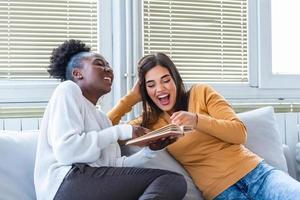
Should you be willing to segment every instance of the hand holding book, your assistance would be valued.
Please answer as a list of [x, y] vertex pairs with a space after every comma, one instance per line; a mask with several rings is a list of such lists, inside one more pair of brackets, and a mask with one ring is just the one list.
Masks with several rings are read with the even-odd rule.
[[[178, 126], [174, 124], [170, 124], [168, 125], [163, 127], [156, 130], [150, 132], [144, 135], [130, 140], [126, 142], [126, 145], [148, 146], [150, 145], [155, 146], [152, 144], [157, 143], [163, 143], [165, 139], [166, 140], [169, 140], [169, 142], [173, 142], [174, 138], [177, 138], [183, 136], [184, 134], [185, 133], [193, 130], [194, 129], [190, 126]], [[167, 143], [167, 141], [164, 142]]]
[[177, 142], [178, 137], [177, 137], [170, 136], [166, 138], [162, 138], [155, 141], [150, 142], [148, 145], [151, 150], [155, 150], [154, 151], [163, 149], [169, 145], [175, 142], [176, 140]]

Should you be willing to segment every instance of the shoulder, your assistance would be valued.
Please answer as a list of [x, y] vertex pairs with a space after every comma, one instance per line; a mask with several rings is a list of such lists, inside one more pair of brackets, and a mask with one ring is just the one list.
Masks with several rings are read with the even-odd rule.
[[60, 83], [55, 90], [55, 92], [53, 92], [57, 95], [70, 96], [82, 96], [82, 92], [80, 88], [77, 84], [72, 81], [65, 81], [61, 83]]
[[197, 102], [201, 101], [204, 103], [206, 103], [211, 100], [223, 98], [221, 94], [216, 91], [213, 87], [207, 84], [196, 84], [192, 86], [190, 90], [190, 100]]
[[214, 92], [215, 92], [215, 91], [212, 86], [211, 86], [207, 84], [200, 83], [196, 84], [192, 85], [192, 86], [190, 90], [191, 94], [207, 93]]
[[69, 81], [64, 81], [59, 84], [56, 89], [56, 91], [64, 91], [77, 92], [81, 93], [81, 89], [80, 88], [75, 82], [68, 80]]
[[80, 88], [77, 84], [72, 81], [64, 81], [57, 86], [51, 97], [50, 102], [69, 102], [80, 103], [82, 100], [82, 92]]

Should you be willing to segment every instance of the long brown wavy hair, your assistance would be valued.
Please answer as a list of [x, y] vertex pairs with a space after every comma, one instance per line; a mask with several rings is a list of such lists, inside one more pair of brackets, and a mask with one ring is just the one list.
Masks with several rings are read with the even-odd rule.
[[177, 92], [176, 101], [174, 107], [174, 112], [181, 110], [187, 110], [188, 98], [188, 93], [187, 93], [181, 77], [175, 65], [167, 55], [163, 53], [157, 53], [148, 55], [142, 57], [138, 63], [138, 75], [140, 82], [140, 91], [141, 91], [143, 111], [142, 116], [142, 121], [141, 125], [148, 128], [157, 121], [159, 116], [163, 111], [152, 101], [147, 92], [146, 87], [145, 76], [147, 72], [158, 65], [166, 68], [169, 72], [171, 76], [175, 83]]

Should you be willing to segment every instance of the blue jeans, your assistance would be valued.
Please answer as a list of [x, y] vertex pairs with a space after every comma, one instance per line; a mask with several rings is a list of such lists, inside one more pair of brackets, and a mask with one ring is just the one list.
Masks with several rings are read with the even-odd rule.
[[267, 164], [266, 162], [262, 161], [258, 166], [245, 176], [236, 183], [227, 189], [215, 198], [215, 200], [300, 200], [300, 183], [295, 180], [288, 175], [284, 172], [276, 169]]

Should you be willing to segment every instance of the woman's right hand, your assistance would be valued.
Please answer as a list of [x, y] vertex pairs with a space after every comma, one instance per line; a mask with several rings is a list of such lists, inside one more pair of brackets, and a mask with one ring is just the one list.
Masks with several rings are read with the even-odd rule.
[[142, 99], [140, 89], [140, 82], [141, 81], [137, 80], [131, 90], [132, 93], [136, 96], [139, 101], [143, 100]]
[[149, 144], [149, 148], [154, 151], [161, 150], [165, 148], [169, 145], [177, 141], [178, 137], [175, 137], [171, 136], [166, 138], [161, 138], [160, 140], [154, 141]]

